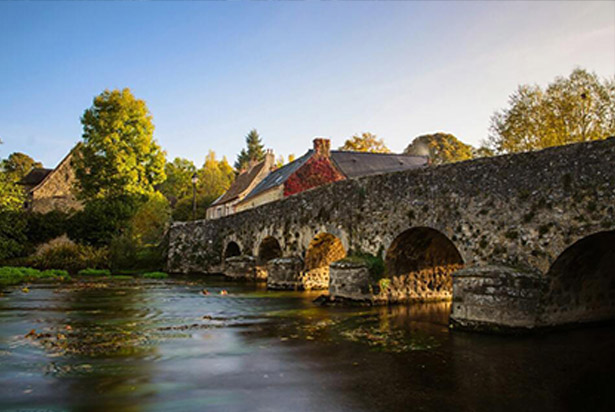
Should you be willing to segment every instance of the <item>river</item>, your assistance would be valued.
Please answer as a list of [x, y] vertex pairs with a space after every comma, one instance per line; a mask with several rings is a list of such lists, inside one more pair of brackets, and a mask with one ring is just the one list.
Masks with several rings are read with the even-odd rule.
[[60, 285], [30, 285], [28, 292], [17, 286], [0, 296], [0, 409], [22, 411], [379, 411], [615, 411], [615, 329], [611, 326], [595, 326], [528, 336], [492, 336], [448, 330], [448, 303], [372, 308], [322, 308], [311, 303], [319, 294], [303, 292], [275, 292], [247, 283], [232, 283], [218, 277], [188, 277], [159, 281], [91, 281]]

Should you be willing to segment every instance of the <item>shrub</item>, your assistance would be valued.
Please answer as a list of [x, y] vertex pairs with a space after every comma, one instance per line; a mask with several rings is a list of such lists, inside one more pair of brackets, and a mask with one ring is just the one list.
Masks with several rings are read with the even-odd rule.
[[69, 230], [68, 224], [69, 220], [69, 215], [59, 211], [51, 211], [44, 214], [31, 212], [27, 213], [27, 222], [26, 235], [29, 243], [36, 245], [47, 242], [66, 234]]
[[79, 243], [95, 246], [108, 246], [114, 238], [124, 232], [130, 226], [130, 222], [138, 209], [146, 199], [142, 196], [119, 196], [114, 198], [95, 199], [87, 202], [83, 210], [75, 214], [71, 219], [69, 237]]
[[124, 234], [114, 239], [111, 243], [109, 250], [110, 267], [115, 272], [130, 270], [137, 271], [156, 271], [163, 268], [165, 261], [165, 251], [164, 244], [156, 246], [148, 246], [138, 247], [131, 236]]
[[26, 252], [27, 240], [26, 232], [27, 222], [24, 213], [16, 211], [4, 211], [0, 213], [0, 261], [4, 261], [8, 259], [24, 256]]
[[99, 269], [87, 268], [89, 269], [84, 269], [79, 271], [78, 274], [80, 276], [97, 276], [102, 277], [111, 275], [110, 271], [106, 269]]
[[164, 279], [168, 278], [168, 274], [164, 272], [148, 272], [143, 275], [143, 278], [150, 279]]
[[52, 240], [38, 247], [35, 253], [27, 259], [28, 263], [35, 268], [42, 269], [61, 268], [73, 273], [86, 268], [105, 268], [108, 264], [108, 251], [102, 247], [98, 249], [91, 246], [79, 245], [69, 240], [66, 235]]

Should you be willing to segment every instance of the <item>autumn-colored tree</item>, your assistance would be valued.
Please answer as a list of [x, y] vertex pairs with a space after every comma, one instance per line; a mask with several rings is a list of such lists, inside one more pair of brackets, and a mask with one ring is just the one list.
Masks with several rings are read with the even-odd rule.
[[[227, 190], [235, 179], [235, 172], [224, 156], [221, 160], [217, 160], [214, 151], [209, 151], [202, 168], [197, 171], [198, 180], [196, 189], [197, 195], [197, 219], [204, 218], [207, 207]], [[173, 216], [174, 220], [192, 220], [192, 193], [178, 201], [173, 212]]]
[[473, 147], [464, 143], [459, 140], [452, 134], [438, 132], [438, 133], [423, 135], [415, 138], [408, 147], [404, 150], [404, 154], [415, 155], [428, 156], [433, 164], [439, 164], [448, 163], [471, 159], [473, 158]]
[[512, 153], [540, 149], [564, 144], [602, 139], [615, 135], [615, 77], [601, 80], [595, 73], [590, 73], [583, 69], [575, 69], [568, 78], [558, 77], [544, 89], [536, 85], [522, 85], [509, 97], [509, 107], [496, 112], [491, 119], [489, 146], [498, 153]]
[[354, 135], [349, 139], [346, 140], [343, 146], [341, 146], [338, 150], [347, 151], [371, 152], [374, 153], [390, 153], [390, 150], [387, 148], [382, 139], [378, 139], [376, 135], [368, 132], [365, 132], [360, 135]]
[[85, 200], [99, 198], [107, 198], [128, 195], [148, 195], [154, 193], [154, 187], [165, 180], [165, 154], [153, 137], [154, 126], [152, 122], [152, 117], [144, 101], [135, 98], [128, 88], [121, 90], [105, 91], [94, 98], [93, 105], [85, 111], [81, 120], [83, 127], [83, 143], [76, 150], [73, 162], [80, 197]]
[[265, 155], [264, 145], [263, 145], [260, 137], [256, 129], [252, 129], [245, 138], [246, 142], [246, 148], [241, 150], [235, 163], [235, 169], [239, 172], [247, 168], [250, 162], [254, 161], [258, 162], [264, 159]]

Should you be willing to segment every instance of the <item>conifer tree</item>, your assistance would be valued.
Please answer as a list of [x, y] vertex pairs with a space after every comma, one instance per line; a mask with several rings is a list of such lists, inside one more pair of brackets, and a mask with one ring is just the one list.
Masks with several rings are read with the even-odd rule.
[[245, 137], [246, 143], [246, 148], [242, 149], [238, 156], [236, 161], [234, 165], [236, 170], [240, 171], [247, 167], [251, 161], [260, 161], [264, 159], [265, 155], [264, 145], [263, 145], [260, 137], [256, 129], [252, 129]]

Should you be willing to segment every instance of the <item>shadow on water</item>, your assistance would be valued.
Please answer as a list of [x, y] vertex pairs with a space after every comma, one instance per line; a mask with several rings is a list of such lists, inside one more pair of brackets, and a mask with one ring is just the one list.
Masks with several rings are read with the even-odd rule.
[[597, 327], [522, 337], [502, 337], [452, 332], [448, 328], [449, 303], [436, 303], [367, 308], [320, 307], [311, 303], [318, 293], [266, 291], [262, 285], [232, 283], [222, 279], [189, 277], [166, 281], [94, 282], [64, 286], [32, 286], [29, 294], [17, 288], [0, 299], [0, 409], [22, 409], [110, 411], [190, 410], [237, 411], [342, 411], [451, 410], [472, 411], [513, 410], [615, 410], [612, 394], [615, 335], [612, 327]]

